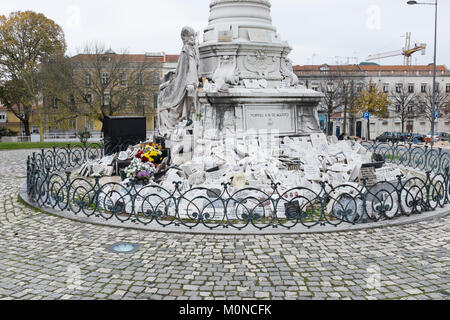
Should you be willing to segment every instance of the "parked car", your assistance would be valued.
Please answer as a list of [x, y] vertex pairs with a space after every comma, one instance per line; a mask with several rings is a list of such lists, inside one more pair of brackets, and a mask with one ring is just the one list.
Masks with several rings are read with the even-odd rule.
[[397, 141], [402, 142], [408, 142], [413, 140], [412, 135], [411, 133], [398, 133], [397, 136]]
[[417, 141], [420, 142], [425, 142], [425, 135], [414, 133], [412, 134], [412, 138], [413, 142], [417, 137]]
[[[442, 132], [435, 132], [434, 138], [434, 142], [445, 141], [450, 141], [450, 134]], [[432, 138], [432, 134], [430, 131], [425, 138], [426, 143], [427, 142], [431, 142]]]
[[398, 137], [398, 134], [394, 132], [384, 132], [384, 133], [376, 138], [376, 141], [379, 142], [396, 142]]

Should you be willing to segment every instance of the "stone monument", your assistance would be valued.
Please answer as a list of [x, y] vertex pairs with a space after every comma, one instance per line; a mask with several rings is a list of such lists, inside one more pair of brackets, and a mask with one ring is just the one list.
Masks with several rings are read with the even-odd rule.
[[204, 38], [199, 47], [200, 59], [200, 76], [207, 80], [199, 94], [200, 108], [198, 114], [196, 128], [199, 133], [212, 129], [216, 131], [216, 136], [225, 131], [238, 132], [252, 130], [272, 130], [279, 131], [280, 135], [307, 135], [320, 132], [317, 107], [322, 98], [322, 94], [299, 85], [288, 56], [292, 49], [287, 42], [283, 42], [272, 24], [271, 13], [271, 3], [267, 0], [213, 0], [210, 5], [209, 25], [204, 31]]
[[281, 40], [271, 20], [271, 3], [267, 0], [213, 0], [210, 5], [209, 25], [204, 29], [203, 42], [197, 45], [195, 41], [195, 32], [189, 27], [183, 28], [182, 37], [184, 46], [179, 61], [176, 73], [167, 80], [161, 87], [159, 98], [159, 115], [160, 133], [168, 139], [173, 155], [182, 151], [185, 155], [195, 150], [198, 140], [211, 139], [220, 139], [226, 135], [242, 136], [260, 130], [269, 131], [278, 136], [309, 136], [320, 131], [317, 108], [323, 95], [300, 85], [288, 56], [292, 49], [287, 42]]

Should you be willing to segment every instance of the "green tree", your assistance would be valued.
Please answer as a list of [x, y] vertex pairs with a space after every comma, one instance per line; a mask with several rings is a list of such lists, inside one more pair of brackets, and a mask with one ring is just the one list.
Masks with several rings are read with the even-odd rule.
[[[29, 110], [33, 105], [37, 107], [37, 113], [40, 126], [41, 141], [43, 141], [44, 122], [41, 104], [41, 99], [42, 83], [39, 77], [40, 64], [54, 55], [63, 54], [66, 50], [66, 44], [64, 34], [62, 28], [53, 21], [47, 18], [42, 14], [36, 13], [32, 11], [19, 11], [11, 13], [8, 17], [0, 15], [0, 70], [3, 86], [7, 83], [12, 84], [19, 83], [21, 86], [18, 91], [23, 93], [22, 100], [20, 104]], [[12, 106], [4, 102], [8, 109], [16, 114], [17, 110]], [[27, 129], [24, 122], [26, 134], [30, 134], [29, 125]], [[23, 117], [19, 117], [22, 122]]]
[[[368, 112], [373, 116], [380, 118], [388, 118], [388, 107], [392, 104], [388, 97], [386, 93], [379, 91], [375, 84], [370, 84], [368, 88], [362, 90], [359, 96], [356, 100], [351, 112], [357, 113], [361, 113]], [[368, 121], [367, 126], [367, 140], [370, 140], [370, 121]]]

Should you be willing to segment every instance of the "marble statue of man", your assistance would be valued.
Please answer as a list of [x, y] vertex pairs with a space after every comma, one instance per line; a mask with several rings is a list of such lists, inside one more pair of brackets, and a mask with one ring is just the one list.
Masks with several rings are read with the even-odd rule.
[[160, 133], [164, 136], [169, 137], [180, 123], [183, 123], [183, 126], [188, 127], [192, 124], [191, 114], [197, 105], [197, 94], [199, 82], [199, 75], [198, 71], [199, 61], [199, 56], [198, 47], [196, 41], [196, 33], [192, 27], [184, 27], [181, 33], [181, 37], [183, 41], [183, 48], [180, 55], [176, 72], [170, 76], [169, 80], [161, 85], [158, 99], [159, 129]]

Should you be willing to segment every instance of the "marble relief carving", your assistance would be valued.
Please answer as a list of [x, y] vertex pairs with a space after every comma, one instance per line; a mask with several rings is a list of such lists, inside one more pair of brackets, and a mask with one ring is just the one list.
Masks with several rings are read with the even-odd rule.
[[276, 70], [276, 61], [277, 61], [276, 57], [272, 57], [267, 55], [265, 51], [260, 49], [256, 51], [254, 55], [249, 55], [245, 57], [244, 61], [244, 65], [247, 70], [251, 72], [255, 73], [262, 78], [267, 77], [272, 72]]

